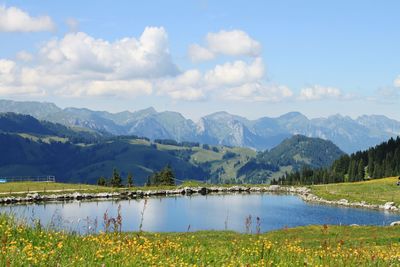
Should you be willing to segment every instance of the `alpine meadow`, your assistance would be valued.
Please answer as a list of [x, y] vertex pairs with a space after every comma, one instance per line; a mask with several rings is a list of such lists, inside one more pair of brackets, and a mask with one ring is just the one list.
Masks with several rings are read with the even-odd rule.
[[108, 1], [14, 1], [4, 0], [0, 9], [0, 266], [330, 266], [400, 266], [400, 59], [399, 1], [376, 1], [254, 0], [243, 2], [197, 0], [193, 1]]

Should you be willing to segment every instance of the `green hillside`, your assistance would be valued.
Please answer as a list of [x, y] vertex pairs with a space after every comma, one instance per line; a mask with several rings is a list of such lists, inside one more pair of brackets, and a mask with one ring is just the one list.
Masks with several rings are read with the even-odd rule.
[[301, 166], [318, 167], [326, 166], [343, 153], [331, 142], [320, 139], [296, 136], [286, 140], [270, 151], [259, 152], [246, 148], [219, 146], [214, 146], [192, 142], [178, 142], [174, 140], [160, 139], [152, 141], [147, 138], [142, 138], [135, 136], [103, 136], [97, 133], [38, 120], [30, 116], [11, 113], [0, 114], [0, 146], [2, 150], [0, 157], [0, 176], [16, 176], [55, 175], [60, 182], [88, 183], [94, 184], [102, 176], [106, 177], [111, 176], [112, 170], [116, 168], [120, 171], [123, 178], [127, 177], [128, 173], [132, 173], [136, 184], [143, 185], [151, 175], [169, 164], [172, 168], [178, 180], [196, 180], [215, 183], [267, 183], [271, 179], [293, 170], [299, 170]]
[[311, 138], [300, 135], [296, 135], [286, 139], [280, 144], [269, 151], [268, 150], [260, 153], [255, 158], [251, 159], [242, 167], [238, 170], [238, 175], [244, 177], [243, 179], [249, 181], [257, 183], [264, 182], [267, 176], [269, 180], [276, 179], [286, 173], [299, 170], [304, 167], [315, 168], [319, 168], [329, 166], [335, 160], [345, 154], [339, 148], [330, 141], [317, 138]]
[[[232, 181], [231, 177], [235, 177], [236, 169], [254, 154], [256, 153], [250, 150], [222, 147], [206, 149], [199, 147], [188, 147], [156, 144], [144, 139], [139, 139], [132, 137], [118, 138], [95, 144], [74, 144], [67, 141], [55, 141], [57, 137], [40, 137], [33, 135], [27, 135], [8, 133], [2, 133], [0, 137], [0, 146], [4, 152], [0, 154], [0, 176], [31, 176], [49, 174], [56, 175], [58, 182], [95, 183], [100, 176], [110, 176], [113, 168], [117, 168], [125, 178], [129, 172], [134, 174], [135, 183], [144, 184], [149, 176], [155, 171], [159, 171], [169, 163], [173, 169], [178, 180], [192, 179], [196, 180], [217, 182]], [[223, 157], [229, 152], [235, 155], [227, 160]], [[238, 160], [244, 162], [238, 164]]]
[[297, 135], [286, 139], [282, 143], [268, 151], [263, 152], [259, 155], [259, 159], [265, 162], [278, 166], [292, 166], [294, 170], [298, 170], [305, 165], [306, 165], [312, 168], [317, 168], [327, 166], [344, 154], [336, 145], [329, 141], [318, 138], [311, 138], [301, 135]]
[[44, 121], [40, 121], [31, 116], [13, 113], [0, 113], [0, 132], [7, 133], [14, 133], [29, 134], [36, 135], [41, 137], [50, 136], [55, 136], [63, 138], [67, 138], [71, 142], [76, 143], [81, 142], [86, 143], [90, 143], [95, 142], [109, 135], [104, 135], [97, 132], [91, 131], [87, 129], [75, 127], [73, 128], [64, 126], [60, 124]]
[[100, 176], [104, 176], [111, 175], [112, 168], [116, 168], [121, 171], [122, 176], [126, 176], [128, 172], [132, 172], [135, 176], [136, 182], [142, 185], [153, 171], [161, 170], [165, 165], [170, 164], [175, 171], [178, 179], [194, 179], [201, 180], [208, 176], [200, 167], [190, 163], [180, 156], [175, 154], [175, 150], [167, 151], [160, 150], [155, 146], [149, 143], [145, 144], [133, 144], [130, 139], [123, 139], [82, 146], [68, 142], [49, 142], [51, 143], [42, 142], [40, 138], [36, 141], [29, 138], [25, 138], [16, 134], [0, 134], [0, 145], [4, 151], [0, 155], [0, 170], [1, 176], [25, 176], [49, 174], [56, 175], [58, 181], [65, 182], [72, 182], [95, 183]]

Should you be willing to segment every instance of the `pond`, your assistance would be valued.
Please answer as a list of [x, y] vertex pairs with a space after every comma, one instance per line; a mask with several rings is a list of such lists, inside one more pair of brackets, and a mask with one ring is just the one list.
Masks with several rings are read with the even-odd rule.
[[320, 225], [324, 224], [347, 225], [351, 224], [368, 225], [387, 225], [394, 221], [400, 220], [400, 214], [371, 210], [313, 204], [304, 202], [297, 196], [292, 195], [260, 194], [253, 194], [199, 195], [171, 197], [149, 198], [145, 203], [145, 199], [112, 201], [51, 203], [7, 206], [0, 206], [0, 212], [13, 213], [16, 217], [26, 219], [29, 223], [39, 218], [42, 225], [82, 233], [104, 231], [103, 217], [106, 211], [109, 217], [116, 217], [119, 206], [122, 217], [122, 231], [138, 231], [141, 223], [143, 231], [160, 232], [181, 232], [203, 230], [232, 230], [240, 232], [255, 232], [258, 225], [262, 232], [291, 227], [317, 224]]

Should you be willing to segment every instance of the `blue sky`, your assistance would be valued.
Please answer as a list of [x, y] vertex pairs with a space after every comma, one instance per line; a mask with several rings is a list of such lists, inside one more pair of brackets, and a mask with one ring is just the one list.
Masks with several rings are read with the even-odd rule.
[[400, 28], [400, 1], [204, 1], [64, 1], [4, 1], [0, 7], [0, 99], [52, 101], [63, 107], [73, 106], [112, 111], [136, 110], [152, 106], [159, 110], [174, 110], [194, 119], [212, 112], [222, 110], [252, 118], [264, 116], [276, 116], [289, 111], [299, 111], [310, 117], [326, 116], [338, 113], [354, 117], [363, 114], [382, 114], [400, 120]]

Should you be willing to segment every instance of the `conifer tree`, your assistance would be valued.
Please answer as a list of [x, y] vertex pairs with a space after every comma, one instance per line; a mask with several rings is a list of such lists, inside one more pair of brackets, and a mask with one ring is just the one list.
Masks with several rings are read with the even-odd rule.
[[132, 187], [134, 185], [133, 176], [131, 172], [129, 172], [127, 178], [127, 183], [128, 187]]
[[120, 175], [116, 168], [113, 169], [113, 174], [111, 180], [111, 186], [116, 187], [120, 187], [122, 184], [122, 180]]

